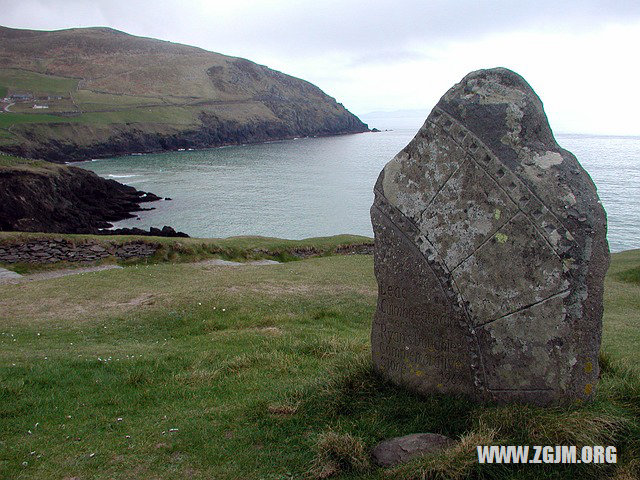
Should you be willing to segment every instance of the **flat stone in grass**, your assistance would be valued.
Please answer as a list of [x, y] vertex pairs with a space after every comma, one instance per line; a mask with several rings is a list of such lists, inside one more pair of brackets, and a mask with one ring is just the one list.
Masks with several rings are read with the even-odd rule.
[[196, 265], [226, 266], [232, 267], [245, 266], [253, 266], [276, 265], [282, 263], [277, 261], [266, 259], [256, 260], [244, 262], [237, 262], [220, 259], [211, 259], [200, 262], [197, 262]]
[[374, 448], [372, 452], [373, 461], [378, 465], [384, 467], [388, 467], [407, 462], [418, 456], [431, 453], [436, 453], [456, 443], [450, 438], [442, 435], [430, 433], [422, 433], [420, 434], [414, 434], [398, 437], [383, 441]]
[[23, 276], [19, 274], [10, 270], [4, 269], [5, 268], [0, 268], [0, 281], [7, 279], [18, 279], [22, 277]]
[[556, 144], [540, 100], [523, 78], [511, 71], [499, 68], [472, 72], [443, 96], [413, 140], [385, 166], [377, 181], [371, 214], [375, 237], [374, 263], [379, 292], [372, 332], [372, 354], [376, 369], [388, 379], [422, 393], [464, 393], [480, 400], [515, 401], [542, 404], [591, 399], [599, 375], [598, 358], [601, 336], [603, 280], [609, 263], [605, 213], [592, 180], [573, 155]]

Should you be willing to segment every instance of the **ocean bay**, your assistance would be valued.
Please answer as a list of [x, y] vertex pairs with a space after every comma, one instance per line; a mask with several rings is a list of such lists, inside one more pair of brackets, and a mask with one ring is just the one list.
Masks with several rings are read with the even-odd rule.
[[[154, 210], [137, 212], [138, 217], [117, 222], [116, 227], [160, 227], [170, 225], [195, 237], [226, 237], [240, 235], [256, 235], [296, 239], [345, 233], [372, 236], [369, 211], [373, 198], [372, 187], [381, 168], [412, 139], [419, 126], [415, 120], [388, 125], [394, 130], [331, 137], [305, 138], [253, 145], [233, 146], [203, 150], [169, 152], [102, 159], [77, 164], [100, 175], [173, 200], [152, 203]], [[560, 145], [575, 154], [595, 182], [608, 215], [608, 238], [612, 252], [639, 247], [640, 213], [640, 138], [559, 134], [555, 136]]]

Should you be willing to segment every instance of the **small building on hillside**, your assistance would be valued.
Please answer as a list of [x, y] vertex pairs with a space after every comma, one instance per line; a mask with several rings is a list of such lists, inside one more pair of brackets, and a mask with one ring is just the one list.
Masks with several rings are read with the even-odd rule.
[[30, 94], [13, 94], [11, 95], [10, 95], [9, 99], [15, 101], [25, 100], [29, 100], [33, 98], [34, 97]]

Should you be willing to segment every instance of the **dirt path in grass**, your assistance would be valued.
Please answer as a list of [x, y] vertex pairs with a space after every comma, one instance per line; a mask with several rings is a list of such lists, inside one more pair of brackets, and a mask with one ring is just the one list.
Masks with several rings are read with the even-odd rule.
[[37, 273], [25, 275], [20, 275], [8, 270], [0, 268], [0, 284], [13, 284], [22, 282], [43, 280], [61, 277], [70, 275], [74, 275], [94, 272], [115, 269], [120, 269], [124, 267], [116, 265], [104, 265], [102, 266], [88, 267], [84, 268], [64, 269]]
[[[21, 275], [6, 269], [0, 267], [0, 284], [12, 284], [25, 282], [51, 279], [70, 275], [74, 275], [114, 269], [120, 269], [124, 267], [114, 265], [105, 265], [99, 266], [82, 268], [64, 269], [35, 273], [26, 275]], [[233, 267], [249, 265], [270, 265], [281, 263], [271, 260], [261, 260], [246, 262], [235, 262], [218, 259], [212, 259], [199, 262], [192, 263], [193, 266], [228, 266]]]
[[209, 259], [211, 260], [206, 260], [192, 263], [191, 265], [196, 266], [230, 266], [235, 267], [239, 266], [256, 265], [274, 265], [282, 263], [280, 262], [266, 259], [262, 260], [258, 260], [245, 262], [237, 262], [219, 259]]
[[[74, 275], [114, 269], [120, 269], [124, 267], [116, 265], [105, 265], [101, 266], [56, 270], [23, 275], [18, 274], [10, 270], [0, 268], [0, 284], [12, 284], [25, 282], [51, 279], [70, 275]], [[261, 260], [245, 262], [235, 262], [218, 259], [212, 259], [199, 262], [192, 263], [193, 266], [228, 266], [233, 267], [249, 265], [271, 265], [281, 263], [271, 260]]]

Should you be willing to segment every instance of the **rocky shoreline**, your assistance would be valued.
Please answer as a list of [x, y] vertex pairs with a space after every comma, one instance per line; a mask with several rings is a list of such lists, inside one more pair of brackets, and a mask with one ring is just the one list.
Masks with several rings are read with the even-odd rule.
[[153, 193], [141, 191], [113, 180], [105, 179], [92, 172], [75, 167], [3, 156], [5, 164], [0, 164], [0, 231], [48, 232], [55, 233], [126, 234], [168, 236], [188, 236], [169, 227], [147, 231], [137, 229], [133, 232], [106, 230], [112, 227], [112, 222], [136, 216], [132, 212], [154, 209], [142, 206], [162, 199]]
[[[3, 151], [8, 154], [29, 158], [42, 159], [56, 163], [67, 163], [134, 154], [158, 153], [183, 149], [199, 150], [233, 145], [256, 144], [305, 137], [320, 137], [369, 132], [368, 126], [352, 115], [329, 121], [321, 128], [305, 124], [292, 125], [281, 121], [243, 123], [221, 120], [216, 116], [202, 114], [201, 119], [202, 123], [200, 127], [182, 131], [151, 132], [139, 127], [128, 125], [111, 125], [109, 132], [99, 132], [87, 125], [74, 125], [72, 136], [61, 141], [51, 139], [46, 142], [32, 141], [28, 138], [37, 138], [37, 125], [21, 125], [19, 130], [23, 138], [22, 142], [3, 146]], [[90, 136], [82, 134], [84, 129], [91, 130], [92, 143], [87, 144], [80, 143], [74, 139]]]

